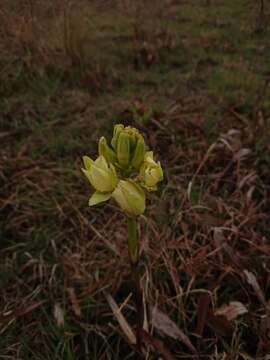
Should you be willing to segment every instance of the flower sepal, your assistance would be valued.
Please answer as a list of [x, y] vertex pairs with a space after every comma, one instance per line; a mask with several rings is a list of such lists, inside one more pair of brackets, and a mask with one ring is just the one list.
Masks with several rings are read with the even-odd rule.
[[102, 193], [97, 191], [95, 192], [94, 192], [90, 198], [88, 203], [90, 207], [98, 204], [102, 202], [104, 202], [110, 199], [111, 197], [111, 193]]

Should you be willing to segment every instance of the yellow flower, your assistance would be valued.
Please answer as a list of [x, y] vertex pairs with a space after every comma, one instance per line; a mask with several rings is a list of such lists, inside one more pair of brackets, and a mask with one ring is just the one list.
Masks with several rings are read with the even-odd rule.
[[141, 215], [145, 210], [145, 194], [142, 188], [137, 184], [133, 181], [129, 179], [130, 180], [120, 180], [117, 186], [112, 194], [112, 196], [120, 207], [127, 215], [131, 217]]
[[140, 169], [140, 178], [142, 181], [143, 186], [149, 191], [153, 191], [157, 190], [157, 183], [163, 180], [163, 171], [160, 162], [155, 162], [153, 158], [153, 151], [149, 151], [145, 153], [144, 162]]
[[100, 138], [98, 147], [99, 155], [95, 161], [86, 156], [83, 157], [84, 167], [82, 170], [96, 191], [91, 197], [88, 204], [91, 206], [107, 200], [112, 197], [126, 214], [131, 217], [141, 215], [145, 210], [145, 189], [149, 191], [153, 191], [157, 190], [157, 183], [163, 180], [163, 172], [160, 162], [155, 162], [153, 156], [153, 151], [146, 152], [146, 148], [144, 138], [137, 129], [129, 126], [126, 127], [120, 123], [114, 126], [113, 136], [110, 146], [104, 136]]
[[92, 206], [100, 202], [108, 200], [111, 196], [112, 193], [116, 187], [119, 180], [118, 180], [114, 166], [112, 164], [108, 164], [104, 156], [101, 155], [94, 161], [90, 158], [86, 156], [83, 157], [83, 161], [84, 163], [85, 169], [82, 170], [96, 191], [92, 196], [89, 201], [89, 205]]

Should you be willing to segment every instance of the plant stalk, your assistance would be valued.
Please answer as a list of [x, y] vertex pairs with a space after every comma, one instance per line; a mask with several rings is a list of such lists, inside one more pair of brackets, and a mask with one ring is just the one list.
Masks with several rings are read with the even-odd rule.
[[141, 343], [143, 332], [142, 333], [143, 327], [144, 316], [143, 299], [143, 292], [140, 285], [140, 275], [138, 266], [139, 264], [139, 253], [137, 237], [136, 224], [136, 219], [128, 217], [128, 233], [129, 249], [130, 259], [131, 273], [133, 284], [133, 293], [135, 301], [137, 313], [137, 322], [136, 337], [137, 345], [139, 352], [141, 349]]

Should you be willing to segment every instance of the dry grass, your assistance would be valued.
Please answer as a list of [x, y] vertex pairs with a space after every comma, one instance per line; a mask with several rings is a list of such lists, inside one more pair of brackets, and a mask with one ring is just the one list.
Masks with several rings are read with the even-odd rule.
[[[152, 19], [145, 18], [153, 5], [149, 2], [143, 7], [133, 2], [80, 2], [80, 12], [73, 2], [7, 2], [1, 11], [1, 51], [0, 120], [1, 129], [0, 182], [1, 236], [0, 359], [135, 359], [140, 357], [125, 336], [126, 325], [121, 327], [113, 313], [111, 295], [132, 328], [136, 316], [130, 292], [130, 288], [125, 219], [111, 204], [91, 209], [86, 206], [90, 189], [80, 173], [81, 157], [84, 153], [95, 154], [97, 138], [103, 133], [109, 134], [115, 121], [139, 127], [159, 157], [165, 170], [166, 180], [157, 194], [148, 199], [147, 213], [140, 220], [139, 229], [142, 241], [142, 256], [141, 269], [147, 307], [149, 331], [154, 337], [145, 336], [146, 359], [155, 359], [161, 352], [164, 359], [183, 359], [196, 358], [196, 350], [202, 359], [268, 359], [270, 344], [270, 312], [269, 308], [270, 276], [269, 214], [270, 206], [269, 146], [270, 126], [269, 81], [266, 47], [269, 31], [266, 27], [254, 33], [258, 12], [251, 1], [241, 17], [244, 1], [228, 3], [220, 0], [214, 4], [202, 1], [196, 5], [182, 1], [155, 2]], [[242, 33], [230, 38], [236, 25]]]

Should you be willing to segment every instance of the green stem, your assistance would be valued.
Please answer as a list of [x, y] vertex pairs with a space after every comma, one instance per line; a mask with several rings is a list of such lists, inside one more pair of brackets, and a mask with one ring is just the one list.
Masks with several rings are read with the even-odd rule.
[[143, 325], [144, 316], [143, 299], [143, 292], [140, 285], [140, 274], [138, 266], [139, 260], [139, 256], [137, 239], [136, 226], [136, 219], [128, 217], [128, 236], [129, 246], [130, 260], [131, 272], [133, 283], [133, 294], [136, 306], [137, 314], [137, 329], [136, 334], [138, 350], [141, 351], [141, 344]]
[[127, 219], [128, 223], [128, 234], [129, 248], [131, 259], [132, 262], [135, 263], [137, 262], [138, 253], [137, 248], [137, 241], [136, 224], [136, 220], [133, 218], [128, 217]]

